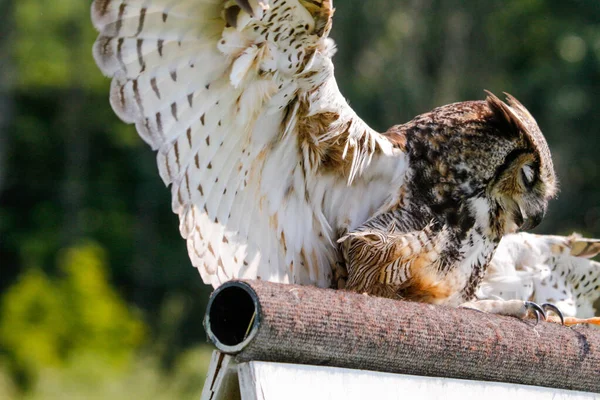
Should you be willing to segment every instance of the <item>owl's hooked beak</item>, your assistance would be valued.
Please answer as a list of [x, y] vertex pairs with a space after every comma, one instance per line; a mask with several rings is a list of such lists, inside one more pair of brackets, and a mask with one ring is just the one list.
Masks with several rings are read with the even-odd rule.
[[523, 222], [520, 225], [520, 230], [525, 231], [531, 230], [535, 228], [540, 224], [544, 217], [546, 213], [546, 207], [542, 205], [542, 207], [532, 210], [528, 212], [519, 207], [520, 214], [520, 218]]
[[535, 228], [540, 224], [543, 219], [545, 215], [545, 211], [532, 215], [525, 219], [523, 225], [522, 223], [521, 229], [526, 231], [531, 230]]

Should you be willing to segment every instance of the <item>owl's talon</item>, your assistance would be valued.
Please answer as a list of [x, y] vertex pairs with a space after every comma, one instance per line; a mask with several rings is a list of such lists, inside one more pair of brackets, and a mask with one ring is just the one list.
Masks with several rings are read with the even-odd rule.
[[562, 325], [565, 325], [565, 322], [564, 317], [562, 313], [559, 308], [552, 304], [548, 303], [545, 303], [540, 306], [546, 311], [551, 311], [555, 313], [559, 318], [561, 322]]
[[538, 324], [540, 320], [540, 316], [545, 321], [547, 317], [546, 313], [543, 307], [533, 302], [527, 301], [526, 300], [524, 304], [526, 309], [534, 312], [536, 316], [536, 325]]

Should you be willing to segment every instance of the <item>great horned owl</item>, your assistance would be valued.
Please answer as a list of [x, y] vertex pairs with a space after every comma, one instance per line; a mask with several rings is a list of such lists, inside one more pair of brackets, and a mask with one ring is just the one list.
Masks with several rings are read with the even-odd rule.
[[258, 278], [269, 281], [332, 286], [332, 266], [344, 261], [337, 241], [344, 235], [349, 271], [349, 288], [452, 305], [471, 298], [502, 234], [536, 224], [545, 213], [547, 201], [557, 189], [549, 149], [531, 114], [510, 96], [507, 105], [491, 94], [486, 101], [461, 103], [442, 107], [381, 135], [358, 118], [339, 91], [333, 73], [334, 42], [328, 38], [333, 10], [331, 0], [94, 0], [91, 17], [100, 34], [93, 51], [99, 68], [112, 79], [110, 101], [119, 118], [135, 125], [140, 135], [157, 153], [158, 169], [164, 182], [171, 185], [173, 211], [179, 215], [181, 234], [187, 241], [191, 262], [198, 268], [204, 282], [216, 286], [232, 278]]
[[496, 247], [503, 236], [520, 228], [537, 226], [546, 212], [547, 202], [555, 193], [556, 181], [549, 149], [535, 121], [523, 106], [509, 95], [507, 105], [490, 93], [486, 101], [457, 103], [438, 108], [403, 125], [393, 127], [385, 134], [408, 158], [405, 183], [401, 186], [397, 200], [358, 228], [343, 237], [348, 271], [347, 288], [376, 295], [452, 305], [458, 305], [472, 299]]

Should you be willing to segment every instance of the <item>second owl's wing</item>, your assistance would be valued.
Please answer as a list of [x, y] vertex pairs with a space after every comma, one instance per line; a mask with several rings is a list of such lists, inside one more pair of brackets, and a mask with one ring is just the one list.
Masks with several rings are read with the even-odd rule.
[[577, 234], [573, 234], [568, 237], [536, 235], [538, 245], [543, 251], [546, 266], [550, 272], [546, 277], [535, 284], [535, 297], [538, 302], [554, 302], [557, 306], [575, 310], [575, 316], [582, 318], [592, 318], [595, 314], [593, 305], [600, 297], [600, 263], [590, 259], [600, 253], [600, 239], [584, 238]]
[[[100, 34], [94, 46], [94, 56], [101, 70], [112, 79], [110, 102], [117, 115], [126, 122], [135, 124], [140, 136], [156, 151], [159, 174], [172, 191], [172, 210], [179, 215], [181, 235], [187, 240], [189, 255], [205, 282], [216, 286], [229, 279], [240, 277], [329, 286], [331, 277], [328, 254], [318, 236], [336, 240], [323, 208], [336, 202], [326, 200], [337, 196], [343, 205], [344, 187], [356, 180], [375, 153], [389, 154], [392, 148], [385, 138], [372, 130], [353, 112], [337, 88], [331, 60], [334, 50], [333, 42], [327, 38], [331, 26], [332, 4], [327, 0], [94, 0], [91, 17]], [[309, 199], [308, 186], [320, 195]], [[348, 205], [347, 210], [374, 211]], [[320, 178], [325, 172], [340, 179]]]
[[575, 233], [569, 237], [520, 233], [507, 236], [503, 238], [491, 262], [485, 278], [481, 286], [479, 296], [487, 298], [497, 296], [506, 299], [532, 300], [539, 304], [552, 303], [559, 307], [565, 315], [586, 318], [594, 316], [593, 304], [600, 298], [600, 263], [589, 259], [600, 253], [600, 240], [583, 238]]

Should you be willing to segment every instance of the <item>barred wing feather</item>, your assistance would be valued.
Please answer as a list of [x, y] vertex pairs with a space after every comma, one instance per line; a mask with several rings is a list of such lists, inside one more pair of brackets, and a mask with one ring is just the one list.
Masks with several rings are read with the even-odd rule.
[[[179, 215], [181, 234], [187, 241], [190, 258], [205, 282], [216, 286], [229, 279], [241, 277], [327, 286], [331, 283], [331, 263], [338, 259], [334, 244], [338, 230], [363, 223], [387, 199], [391, 175], [398, 176], [398, 167], [391, 166], [392, 148], [385, 138], [372, 130], [356, 116], [338, 90], [333, 74], [333, 42], [327, 38], [331, 24], [332, 6], [329, 0], [95, 0], [92, 6], [92, 20], [100, 34], [94, 46], [94, 55], [100, 69], [112, 79], [110, 102], [117, 115], [126, 122], [135, 124], [140, 136], [156, 151], [159, 171], [164, 183], [171, 186], [173, 211]], [[370, 190], [369, 200], [360, 200], [362, 190]], [[363, 171], [370, 163], [376, 166], [370, 176]]]

